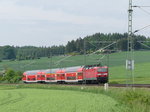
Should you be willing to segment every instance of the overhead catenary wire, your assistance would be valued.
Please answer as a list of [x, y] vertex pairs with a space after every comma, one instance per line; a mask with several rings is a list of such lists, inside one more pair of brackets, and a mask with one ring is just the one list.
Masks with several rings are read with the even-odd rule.
[[150, 14], [150, 12], [149, 12], [141, 7], [137, 7], [140, 9], [144, 12], [148, 14], [149, 16]]
[[[150, 6], [131, 6], [133, 7], [137, 8], [136, 7], [140, 9], [144, 12], [148, 14], [149, 16], [150, 14], [150, 12], [149, 12], [141, 7], [149, 7], [150, 9]], [[134, 31], [133, 34], [142, 30], [146, 28], [150, 27], [150, 25], [148, 25], [144, 27]]]
[[150, 48], [150, 46], [147, 45], [142, 43], [143, 42], [137, 41], [139, 43], [144, 46], [148, 48]]
[[144, 27], [134, 31], [133, 34], [138, 32], [146, 28], [150, 27], [150, 25], [148, 25]]
[[97, 52], [105, 49], [118, 42], [116, 41], [112, 43], [100, 49], [99, 49], [96, 51], [90, 54], [91, 55], [95, 54]]
[[150, 7], [150, 6], [138, 6], [134, 5], [136, 6], [131, 6], [134, 7]]

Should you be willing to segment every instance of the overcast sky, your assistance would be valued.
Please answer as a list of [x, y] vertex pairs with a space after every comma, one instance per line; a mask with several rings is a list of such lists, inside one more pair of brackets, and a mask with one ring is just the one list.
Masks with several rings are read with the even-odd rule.
[[[0, 46], [5, 45], [9, 45], [22, 46], [27, 45], [40, 46], [65, 45], [69, 40], [76, 39], [80, 37], [84, 37], [88, 35], [91, 35], [98, 32], [105, 33], [116, 33], [114, 32], [122, 33], [127, 32], [128, 20], [128, 12], [127, 14], [128, 6], [128, 0], [0, 0]], [[150, 8], [144, 8], [144, 11], [135, 7], [133, 17], [133, 30], [139, 29], [147, 25], [150, 25], [150, 13], [149, 15], [144, 12], [145, 10], [150, 12]], [[133, 0], [133, 5], [138, 5], [142, 6], [146, 5], [150, 5], [150, 0]], [[137, 33], [146, 36], [150, 36], [150, 28], [141, 31]]]

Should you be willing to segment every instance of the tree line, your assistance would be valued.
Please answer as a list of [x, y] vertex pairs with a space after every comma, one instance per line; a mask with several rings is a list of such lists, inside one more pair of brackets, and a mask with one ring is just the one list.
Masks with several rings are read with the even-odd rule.
[[[68, 42], [66, 45], [60, 45], [58, 46], [54, 45], [50, 47], [46, 47], [42, 46], [43, 47], [27, 46], [21, 46], [23, 47], [15, 46], [10, 46], [8, 45], [4, 46], [0, 46], [0, 60], [23, 60], [34, 59], [38, 59], [41, 57], [49, 57], [56, 55], [68, 55], [73, 54], [71, 55], [78, 54], [91, 53], [96, 51], [97, 50], [106, 46], [111, 43], [116, 42], [116, 44], [111, 45], [108, 49], [114, 51], [118, 50], [125, 51], [127, 50], [127, 40], [128, 34], [126, 33], [122, 34], [118, 33], [111, 33], [107, 34], [101, 33], [96, 33], [96, 34], [84, 37], [84, 38], [79, 37], [78, 39], [69, 41]], [[141, 45], [138, 41], [149, 41], [150, 39], [150, 38], [146, 38], [145, 36], [137, 35], [133, 35], [134, 47], [135, 50], [143, 49], [147, 49], [147, 48]], [[149, 47], [150, 45], [149, 43], [146, 43]]]

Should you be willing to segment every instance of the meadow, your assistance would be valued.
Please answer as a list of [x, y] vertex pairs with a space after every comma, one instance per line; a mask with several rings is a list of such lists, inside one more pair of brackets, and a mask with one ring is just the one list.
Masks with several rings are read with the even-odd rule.
[[[126, 52], [117, 52], [119, 53], [105, 54], [98, 54], [100, 55], [92, 54], [92, 55], [90, 54], [86, 56], [82, 55], [72, 56], [54, 56], [51, 58], [44, 57], [40, 59], [31, 60], [13, 61], [4, 60], [3, 62], [0, 62], [0, 70], [2, 70], [6, 68], [11, 68], [20, 71], [32, 70], [41, 69], [57, 68], [61, 68], [73, 66], [78, 66], [90, 64], [95, 64], [102, 63], [102, 65], [106, 65], [110, 67], [109, 72], [110, 83], [126, 83], [126, 71], [125, 66], [126, 56]], [[150, 84], [150, 71], [149, 73], [150, 67], [150, 60], [149, 55], [150, 57], [150, 51], [136, 51], [134, 52], [135, 62], [135, 72], [134, 70], [135, 83], [146, 84]]]
[[148, 112], [150, 108], [149, 103], [150, 105], [150, 100], [149, 89], [135, 89], [134, 91], [130, 89], [128, 90], [124, 88], [109, 88], [109, 90], [105, 91], [104, 91], [102, 87], [94, 87], [76, 86], [72, 86], [52, 85], [27, 84], [29, 85], [0, 85], [0, 111], [3, 112], [59, 112], [111, 112]]

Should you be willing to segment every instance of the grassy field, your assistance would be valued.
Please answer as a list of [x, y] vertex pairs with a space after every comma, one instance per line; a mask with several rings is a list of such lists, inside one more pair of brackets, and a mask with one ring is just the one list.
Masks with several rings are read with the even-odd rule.
[[[104, 91], [103, 88], [99, 87], [70, 86], [46, 85], [34, 85], [36, 84], [32, 85], [27, 84], [29, 85], [0, 85], [0, 112], [148, 112], [150, 108], [149, 104], [150, 102], [150, 95], [148, 94], [149, 90], [147, 89], [137, 89], [133, 91], [131, 90], [127, 90], [123, 88], [111, 88], [107, 91]], [[142, 91], [143, 93], [140, 92]]]
[[[31, 89], [30, 89], [16, 89], [12, 90], [3, 90], [0, 94], [1, 97], [0, 98], [1, 103], [0, 104], [0, 111], [3, 112], [96, 112], [100, 111], [107, 112], [111, 112], [112, 110], [116, 110], [115, 107], [116, 104], [117, 106], [117, 102], [113, 99], [104, 95], [100, 94], [85, 93], [72, 91], [52, 90]], [[108, 101], [104, 103], [103, 102], [103, 101]], [[109, 108], [108, 106], [109, 104]]]
[[[108, 63], [110, 67], [121, 66], [121, 65], [125, 65], [126, 56], [126, 52], [121, 52], [119, 53], [115, 53], [108, 55], [88, 55], [87, 54], [86, 59], [84, 55], [72, 56], [55, 56], [51, 58], [47, 58], [47, 57], [39, 59], [32, 60], [14, 61], [8, 61], [6, 60], [2, 62], [0, 62], [0, 70], [1, 70], [8, 67], [8, 68], [12, 68], [18, 70], [24, 71], [26, 70], [41, 69], [56, 68], [63, 67], [76, 66], [88, 64], [95, 64], [100, 62], [104, 65], [108, 65]], [[135, 57], [135, 64], [148, 63], [150, 63], [150, 57], [149, 59], [150, 53], [150, 51], [137, 51], [134, 53]]]
[[[150, 84], [150, 63], [140, 63], [135, 65], [134, 78], [134, 83], [137, 84]], [[109, 80], [110, 78], [110, 83], [126, 83], [126, 77], [127, 79], [126, 73], [127, 75], [125, 68], [125, 66], [117, 66], [113, 67], [110, 67], [109, 72], [110, 70]]]
[[[44, 58], [32, 60], [16, 61], [6, 61], [0, 62], [0, 70], [4, 69], [5, 68], [12, 68], [16, 70], [22, 71], [29, 70], [42, 69], [55, 68], [59, 68], [72, 66], [76, 66], [88, 64], [95, 64], [100, 62], [104, 65], [109, 65], [110, 69], [109, 74], [110, 72], [110, 82], [113, 83], [117, 82], [118, 83], [125, 83], [126, 77], [125, 63], [126, 57], [126, 52], [118, 52], [120, 53], [115, 53], [108, 55], [87, 55], [86, 57], [83, 55], [73, 56], [69, 57], [65, 56], [55, 56], [51, 58]], [[149, 55], [150, 57], [150, 51], [135, 51], [134, 55], [135, 57], [135, 74], [134, 72], [135, 78], [135, 83], [140, 83], [144, 84], [145, 83], [149, 83], [150, 85], [150, 71], [149, 73], [150, 67], [150, 60]]]

